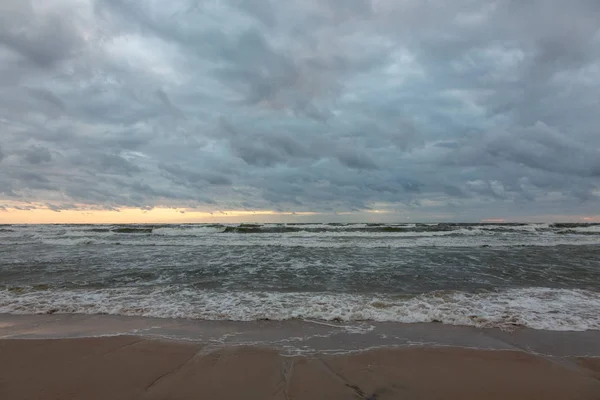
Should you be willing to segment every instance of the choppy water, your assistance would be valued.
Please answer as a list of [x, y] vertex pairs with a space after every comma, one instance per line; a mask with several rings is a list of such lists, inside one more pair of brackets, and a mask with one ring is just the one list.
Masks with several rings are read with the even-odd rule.
[[471, 224], [303, 224], [225, 225], [195, 224], [191, 225], [44, 225], [30, 226], [0, 225], [0, 313], [70, 313], [132, 315], [220, 320], [293, 319], [398, 321], [403, 322], [440, 322], [459, 325], [508, 327], [518, 325], [550, 330], [600, 330], [600, 225], [564, 224], [511, 224], [493, 225]]

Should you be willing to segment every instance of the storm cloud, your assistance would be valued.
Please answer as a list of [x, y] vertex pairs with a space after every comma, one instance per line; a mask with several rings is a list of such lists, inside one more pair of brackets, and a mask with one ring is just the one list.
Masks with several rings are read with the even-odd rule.
[[600, 1], [528, 0], [395, 1], [391, 0], [195, 0], [153, 1], [131, 0], [4, 0], [0, 5], [0, 202], [42, 203], [56, 212], [90, 205], [104, 209], [174, 207], [208, 210], [266, 210], [333, 213], [380, 211], [469, 219], [600, 213]]

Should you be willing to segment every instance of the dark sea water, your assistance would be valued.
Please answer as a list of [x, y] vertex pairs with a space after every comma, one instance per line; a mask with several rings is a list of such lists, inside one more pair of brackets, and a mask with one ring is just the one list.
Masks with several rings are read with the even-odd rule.
[[234, 225], [194, 224], [187, 225], [0, 225], [0, 313], [19, 314], [56, 313], [106, 314], [238, 321], [304, 319], [328, 321], [365, 321], [429, 322], [486, 327], [522, 326], [548, 330], [600, 330], [600, 225], [563, 224], [295, 224]]

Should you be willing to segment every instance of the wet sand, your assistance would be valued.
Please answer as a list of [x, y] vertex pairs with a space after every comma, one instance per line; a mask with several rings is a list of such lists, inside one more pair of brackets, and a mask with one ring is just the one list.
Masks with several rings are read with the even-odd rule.
[[370, 399], [600, 399], [600, 332], [558, 332], [517, 329], [512, 332], [435, 324], [382, 324], [362, 323], [349, 325], [311, 321], [257, 321], [253, 322], [199, 321], [105, 316], [59, 315], [20, 316], [0, 315], [0, 399], [112, 399]]
[[597, 359], [578, 359], [570, 366], [520, 351], [491, 351], [454, 348], [424, 348], [380, 349], [341, 355], [319, 356], [282, 356], [276, 350], [253, 347], [227, 347], [217, 350], [207, 350], [202, 344], [151, 339], [132, 336], [116, 336], [96, 338], [61, 339], [5, 339], [0, 341], [0, 398], [13, 400], [24, 399], [297, 399], [554, 399], [600, 399]]

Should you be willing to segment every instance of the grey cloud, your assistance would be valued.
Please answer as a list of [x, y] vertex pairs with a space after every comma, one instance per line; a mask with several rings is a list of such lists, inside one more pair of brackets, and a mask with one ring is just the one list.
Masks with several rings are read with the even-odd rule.
[[108, 187], [102, 182], [95, 182], [90, 184], [89, 180], [84, 180], [82, 179], [67, 185], [64, 191], [66, 195], [67, 195], [75, 201], [101, 205], [107, 209], [114, 209], [116, 204], [123, 205], [130, 205], [127, 200], [122, 194], [124, 192], [114, 192], [114, 188]]
[[459, 147], [460, 146], [457, 142], [451, 141], [442, 141], [434, 144], [435, 146], [444, 148], [455, 149]]
[[37, 141], [44, 142], [49, 146], [59, 146], [64, 149], [87, 150], [95, 153], [99, 148], [109, 151], [119, 152], [123, 150], [136, 150], [146, 145], [153, 140], [153, 131], [134, 126], [130, 126], [125, 129], [121, 126], [117, 126], [109, 132], [104, 132], [98, 135], [86, 135], [79, 131], [73, 126], [57, 129], [49, 129], [43, 125], [33, 125], [27, 132], [27, 136]]
[[7, 0], [8, 4], [2, 6], [7, 8], [2, 14], [0, 28], [0, 43], [39, 67], [46, 68], [54, 67], [57, 63], [73, 56], [76, 50], [82, 43], [79, 36], [74, 27], [57, 12], [40, 16], [35, 14], [35, 4], [25, 1]]
[[267, 141], [271, 147], [279, 149], [289, 157], [310, 157], [313, 155], [306, 146], [306, 145], [296, 140], [290, 136], [284, 133], [280, 133], [264, 139]]
[[249, 127], [236, 127], [229, 121], [226, 118], [220, 117], [217, 125], [217, 134], [226, 139], [233, 153], [247, 164], [262, 167], [269, 167], [279, 163], [284, 163], [291, 162], [296, 158], [313, 158], [317, 156], [310, 148], [310, 146], [297, 140], [289, 133], [279, 129], [271, 130], [262, 129], [256, 130]]
[[473, 181], [467, 182], [467, 189], [475, 194], [480, 195], [485, 197], [498, 198], [503, 198], [503, 192], [501, 189], [494, 185], [494, 183], [489, 181], [475, 180], [477, 181]]
[[34, 206], [14, 206], [14, 209], [23, 211], [27, 211], [36, 209], [36, 207]]
[[161, 102], [162, 102], [165, 107], [166, 111], [176, 117], [181, 118], [185, 118], [184, 114], [183, 113], [179, 108], [174, 105], [173, 104], [165, 92], [161, 89], [160, 89], [156, 91], [157, 96]]
[[376, 169], [378, 168], [376, 164], [366, 153], [357, 151], [356, 149], [352, 149], [346, 148], [338, 151], [337, 155], [337, 159], [343, 164], [348, 167], [358, 169]]
[[52, 159], [52, 156], [50, 152], [47, 148], [34, 146], [30, 148], [24, 153], [23, 157], [28, 163], [33, 164], [49, 163]]
[[273, 27], [277, 22], [276, 20], [277, 18], [273, 11], [274, 7], [270, 0], [242, 0], [238, 2], [237, 6], [244, 11], [250, 15], [254, 17], [268, 27]]
[[226, 117], [222, 116], [221, 115], [218, 119], [217, 127], [218, 133], [217, 131], [217, 136], [226, 135], [224, 136], [230, 138], [238, 136], [238, 132], [237, 130], [233, 125]]
[[10, 175], [19, 182], [23, 186], [27, 188], [33, 189], [48, 190], [54, 190], [55, 188], [52, 184], [49, 178], [40, 173], [36, 172], [26, 171], [15, 171]]
[[504, 160], [533, 168], [551, 172], [597, 177], [600, 172], [600, 149], [591, 149], [580, 143], [563, 135], [558, 131], [540, 122], [533, 126], [525, 128], [517, 128], [510, 132], [496, 132], [487, 134], [482, 142], [471, 142], [471, 146], [475, 146], [472, 153], [480, 154], [483, 163], [496, 160]]
[[168, 198], [173, 196], [173, 192], [167, 190], [163, 190], [157, 189], [144, 182], [134, 182], [130, 184], [124, 182], [120, 182], [121, 186], [130, 188], [133, 191], [143, 197], [149, 197], [158, 198], [163, 197]]
[[142, 172], [141, 168], [130, 161], [117, 154], [105, 153], [107, 154], [90, 152], [85, 155], [80, 154], [71, 156], [69, 161], [73, 165], [86, 171], [92, 175], [107, 174], [131, 176], [134, 174]]
[[460, 198], [466, 197], [466, 195], [464, 191], [459, 187], [452, 185], [442, 185], [442, 191], [451, 197]]
[[7, 197], [11, 198], [15, 198], [20, 196], [14, 191], [13, 185], [8, 181], [6, 180], [0, 180], [0, 194], [2, 194]]
[[168, 173], [171, 178], [177, 183], [182, 184], [201, 185], [203, 183], [207, 183], [213, 185], [231, 185], [232, 183], [231, 179], [225, 175], [216, 173], [211, 171], [197, 172], [185, 169], [178, 165], [172, 165], [160, 164], [158, 168]]
[[600, 51], [598, 45], [599, 2], [578, 0], [566, 7], [563, 1], [461, 0], [431, 6], [421, 1], [313, 0], [268, 1], [244, 0], [152, 2], [125, 0], [44, 3], [10, 0], [0, 4], [0, 189], [4, 198], [39, 202], [57, 210], [79, 203], [112, 209], [123, 207], [208, 207], [214, 211], [238, 208], [335, 212], [381, 208], [443, 213], [479, 218], [500, 209], [519, 215], [545, 212], [576, 213], [594, 208], [600, 188], [600, 139], [597, 133]]
[[130, 175], [134, 173], [142, 172], [140, 168], [131, 162], [120, 156], [113, 154], [103, 154], [99, 159], [99, 163], [102, 172], [107, 173], [112, 173]]
[[263, 102], [269, 106], [275, 108], [287, 106], [294, 103], [298, 94], [287, 91], [300, 83], [301, 76], [290, 58], [273, 50], [260, 32], [254, 29], [243, 33], [233, 41], [225, 42], [223, 48], [217, 50], [223, 58], [229, 62], [229, 66], [216, 71], [218, 77], [224, 81], [238, 84], [240, 92], [244, 93], [246, 103], [254, 105]]
[[412, 180], [405, 180], [403, 179], [399, 181], [403, 189], [408, 192], [419, 193], [423, 184], [419, 182]]
[[48, 104], [53, 108], [60, 112], [64, 112], [66, 110], [66, 106], [62, 100], [49, 90], [37, 88], [26, 88], [30, 96], [43, 102]]
[[373, 11], [370, 0], [326, 0], [324, 3], [330, 7], [333, 18], [337, 19], [360, 18], [367, 18], [371, 16]]
[[280, 152], [265, 144], [261, 143], [245, 143], [241, 142], [234, 142], [232, 146], [236, 155], [246, 163], [250, 165], [261, 167], [271, 167], [286, 160]]
[[74, 210], [79, 208], [76, 205], [72, 204], [62, 204], [58, 205], [49, 203], [46, 206], [48, 209], [56, 212], [60, 212], [64, 210]]
[[176, 206], [178, 202], [185, 201], [189, 204], [191, 202], [194, 204], [208, 204], [212, 205], [217, 203], [213, 199], [209, 197], [204, 193], [189, 193], [170, 187], [157, 187], [156, 185], [152, 186], [144, 182], [134, 182], [130, 184], [122, 182], [121, 185], [129, 189], [134, 193], [136, 197], [142, 201], [147, 202], [155, 201], [159, 199], [166, 199], [169, 201], [175, 201]]

